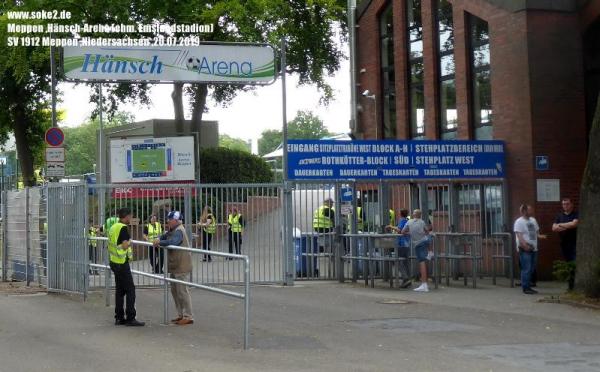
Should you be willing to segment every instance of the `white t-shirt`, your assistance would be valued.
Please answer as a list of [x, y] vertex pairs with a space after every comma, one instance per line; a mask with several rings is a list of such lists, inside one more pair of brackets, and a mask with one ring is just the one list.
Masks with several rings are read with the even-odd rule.
[[[522, 233], [525, 241], [530, 244], [534, 247], [534, 251], [538, 251], [538, 241], [539, 225], [534, 217], [529, 217], [529, 219], [525, 219], [524, 217], [519, 217], [514, 224], [514, 233]], [[516, 250], [519, 251], [519, 241], [517, 236], [516, 239]]]
[[412, 243], [415, 245], [426, 239], [427, 233], [426, 224], [422, 219], [418, 218], [409, 219], [405, 227], [407, 227], [411, 238]]

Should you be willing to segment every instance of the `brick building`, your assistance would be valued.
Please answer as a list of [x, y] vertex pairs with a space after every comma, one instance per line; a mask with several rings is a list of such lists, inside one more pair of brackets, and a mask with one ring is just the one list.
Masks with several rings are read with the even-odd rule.
[[[587, 136], [600, 86], [600, 0], [361, 0], [356, 9], [356, 92], [358, 112], [353, 132], [358, 139], [493, 139], [506, 141], [508, 193], [511, 220], [518, 215], [518, 205], [524, 201], [534, 202], [542, 231], [550, 234], [550, 240], [541, 243], [540, 268], [543, 276], [548, 277], [551, 271], [551, 262], [560, 257], [557, 236], [551, 233], [551, 224], [560, 207], [560, 202], [541, 202], [536, 200], [537, 179], [560, 179], [560, 195], [572, 197], [577, 205], [580, 183], [587, 153]], [[535, 156], [548, 156], [550, 169], [542, 171], [536, 170]], [[371, 91], [371, 98], [360, 94], [365, 90]]]

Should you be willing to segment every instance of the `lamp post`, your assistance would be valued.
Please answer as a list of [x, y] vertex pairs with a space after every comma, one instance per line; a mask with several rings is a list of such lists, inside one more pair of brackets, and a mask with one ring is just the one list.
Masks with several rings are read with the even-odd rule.
[[362, 94], [363, 97], [370, 99], [372, 99], [374, 103], [374, 113], [375, 113], [374, 117], [374, 121], [376, 133], [375, 139], [379, 139], [378, 132], [379, 126], [377, 118], [377, 98], [375, 94], [371, 94], [369, 90], [365, 90]]

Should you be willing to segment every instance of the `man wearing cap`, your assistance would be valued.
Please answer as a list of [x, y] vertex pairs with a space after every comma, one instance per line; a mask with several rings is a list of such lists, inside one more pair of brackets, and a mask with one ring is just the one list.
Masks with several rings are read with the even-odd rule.
[[[116, 287], [115, 294], [115, 325], [138, 326], [144, 326], [145, 323], [136, 320], [135, 298], [136, 298], [135, 287], [129, 263], [132, 259], [133, 255], [132, 249], [130, 245], [130, 236], [128, 227], [131, 217], [131, 211], [127, 208], [123, 208], [118, 211], [118, 216], [119, 220], [113, 224], [108, 231], [108, 251], [110, 263], [110, 267], [114, 274]], [[125, 297], [126, 299], [126, 311], [123, 310]]]
[[[163, 247], [172, 246], [191, 247], [186, 231], [182, 224], [182, 214], [178, 211], [171, 211], [167, 217], [168, 232], [164, 234], [158, 239], [154, 240], [154, 245]], [[178, 314], [177, 318], [173, 319], [172, 322], [179, 325], [184, 325], [193, 324], [193, 319], [191, 299], [190, 293], [187, 285], [179, 283], [171, 283], [171, 291]], [[191, 252], [173, 249], [166, 252], [169, 271], [171, 278], [181, 281], [187, 281], [192, 270]]]

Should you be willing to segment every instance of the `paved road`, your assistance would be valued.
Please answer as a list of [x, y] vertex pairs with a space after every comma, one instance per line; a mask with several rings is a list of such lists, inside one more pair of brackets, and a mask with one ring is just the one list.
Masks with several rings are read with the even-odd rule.
[[[425, 294], [386, 289], [367, 289], [360, 285], [315, 282], [299, 284], [293, 288], [253, 287], [251, 350], [241, 351], [241, 302], [195, 290], [193, 294], [196, 324], [188, 327], [162, 326], [162, 291], [146, 289], [138, 292], [138, 316], [149, 323], [148, 327], [134, 329], [114, 326], [111, 321], [112, 309], [102, 306], [103, 300], [98, 294], [84, 304], [79, 299], [53, 295], [12, 296], [0, 294], [0, 371], [279, 371], [283, 370], [372, 371], [600, 371], [600, 312], [561, 305], [535, 302], [540, 296], [523, 296], [519, 290], [482, 284], [481, 288], [445, 288]], [[541, 291], [546, 294], [560, 292], [555, 284], [542, 284]], [[380, 302], [401, 302], [394, 305]]]

